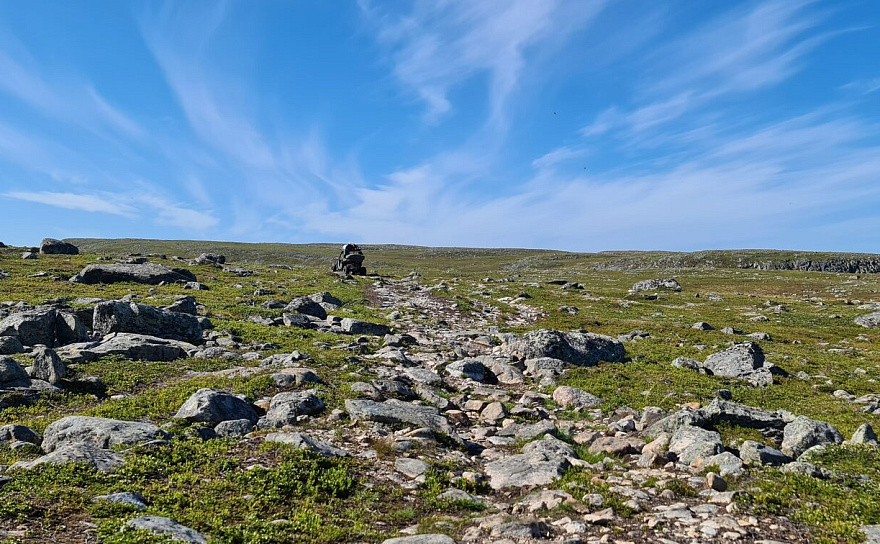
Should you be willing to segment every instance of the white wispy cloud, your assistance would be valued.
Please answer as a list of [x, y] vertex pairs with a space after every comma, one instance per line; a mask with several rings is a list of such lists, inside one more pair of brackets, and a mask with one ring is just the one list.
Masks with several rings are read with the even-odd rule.
[[366, 0], [360, 0], [359, 5], [370, 22], [377, 27], [379, 40], [391, 49], [391, 57], [396, 78], [419, 97], [426, 105], [426, 119], [436, 121], [453, 109], [448, 95], [452, 89], [477, 74], [489, 74], [488, 93], [490, 105], [489, 121], [503, 124], [505, 112], [510, 96], [517, 88], [524, 71], [528, 49], [549, 42], [558, 43], [574, 30], [582, 27], [604, 8], [605, 1], [571, 2], [560, 0], [546, 0], [538, 2], [527, 0], [474, 2], [463, 0], [440, 2], [414, 2], [410, 12], [402, 15], [391, 15]]
[[562, 146], [551, 151], [532, 161], [532, 166], [537, 169], [545, 169], [550, 168], [564, 162], [583, 157], [587, 154], [587, 149], [582, 147], [578, 148], [571, 146]]
[[108, 195], [82, 194], [43, 191], [39, 192], [14, 192], [3, 193], [4, 197], [25, 201], [38, 203], [66, 209], [103, 213], [128, 217], [134, 217], [137, 211], [134, 207]]
[[842, 89], [862, 95], [866, 95], [871, 94], [880, 90], [880, 77], [873, 77], [875, 78], [861, 79], [849, 82], [841, 87]]

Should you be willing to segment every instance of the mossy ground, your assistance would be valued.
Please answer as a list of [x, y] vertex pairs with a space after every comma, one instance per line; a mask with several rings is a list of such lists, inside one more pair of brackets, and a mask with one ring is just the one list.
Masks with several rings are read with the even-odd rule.
[[[417, 270], [424, 285], [448, 284], [435, 294], [455, 300], [462, 312], [477, 312], [482, 301], [502, 309], [502, 317], [517, 311], [497, 299], [528, 293], [523, 303], [543, 310], [546, 317], [526, 328], [584, 329], [613, 336], [644, 329], [651, 337], [626, 344], [628, 361], [621, 364], [605, 363], [567, 373], [563, 383], [585, 389], [605, 399], [604, 408], [659, 406], [669, 410], [684, 402], [709, 402], [719, 388], [730, 389], [736, 402], [813, 417], [834, 424], [847, 436], [865, 421], [880, 429], [880, 418], [861, 412], [861, 406], [831, 396], [839, 388], [856, 395], [880, 392], [879, 332], [855, 326], [853, 318], [866, 312], [848, 301], [880, 301], [880, 276], [717, 269], [623, 272], [593, 268], [620, 255], [583, 255], [523, 250], [422, 249], [384, 246], [366, 249], [369, 269], [396, 279]], [[279, 447], [179, 438], [169, 448], [134, 453], [121, 471], [106, 475], [76, 466], [35, 470], [0, 488], [0, 529], [26, 526], [31, 532], [25, 542], [78, 542], [95, 533], [106, 542], [149, 542], [150, 536], [118, 530], [135, 511], [91, 501], [95, 495], [121, 490], [142, 492], [151, 505], [147, 513], [168, 516], [213, 536], [217, 542], [377, 541], [423, 519], [423, 525], [455, 534], [467, 516], [479, 515], [465, 506], [435, 501], [437, 484], [415, 495], [372, 484], [367, 462], [318, 459]], [[277, 316], [281, 311], [261, 309], [261, 302], [328, 290], [346, 303], [344, 315], [385, 322], [384, 312], [372, 306], [371, 278], [347, 281], [326, 272], [337, 246], [293, 246], [144, 241], [79, 241], [86, 254], [22, 260], [17, 249], [0, 253], [0, 268], [11, 275], [0, 282], [0, 299], [37, 304], [60, 298], [141, 296], [144, 303], [162, 305], [183, 294], [194, 294], [217, 328], [249, 342], [273, 342], [281, 354], [297, 349], [314, 357], [310, 365], [330, 384], [322, 392], [331, 408], [342, 404], [349, 382], [371, 378], [370, 361], [351, 359], [344, 337], [241, 321], [250, 315]], [[99, 376], [115, 399], [72, 393], [50, 395], [0, 409], [0, 423], [22, 423], [39, 430], [62, 415], [81, 414], [167, 424], [182, 402], [199, 387], [217, 387], [259, 398], [280, 390], [264, 375], [233, 379], [204, 373], [240, 364], [222, 360], [191, 360], [168, 363], [142, 363], [110, 358], [72, 367], [75, 374]], [[770, 470], [740, 482], [749, 508], [783, 514], [816, 527], [817, 541], [858, 541], [858, 525], [879, 522], [880, 456], [874, 447], [833, 447], [816, 462], [853, 477], [826, 483]], [[242, 277], [211, 267], [189, 267], [210, 290], [193, 292], [174, 285], [152, 287], [132, 284], [86, 286], [29, 275], [41, 271], [67, 278], [103, 254], [162, 253], [193, 257], [204, 250], [225, 253], [233, 264], [255, 269], [255, 276]], [[769, 333], [773, 341], [760, 341], [768, 360], [792, 374], [765, 389], [669, 366], [678, 355], [701, 359], [741, 338], [721, 333], [722, 326]], [[655, 301], [626, 293], [637, 280], [674, 275], [684, 288], [682, 293], [661, 292]], [[720, 429], [726, 442], [762, 438], [751, 431], [729, 427]], [[0, 464], [36, 457], [34, 450], [1, 450]], [[565, 290], [545, 282], [556, 278], [584, 284], [585, 290]], [[562, 483], [589, 482], [589, 476], [572, 472]], [[704, 331], [689, 328], [693, 322], [706, 321], [720, 330]], [[257, 288], [273, 291], [272, 295], [252, 296]], [[794, 376], [802, 370], [813, 378], [804, 380]], [[577, 315], [559, 309], [577, 306]]]

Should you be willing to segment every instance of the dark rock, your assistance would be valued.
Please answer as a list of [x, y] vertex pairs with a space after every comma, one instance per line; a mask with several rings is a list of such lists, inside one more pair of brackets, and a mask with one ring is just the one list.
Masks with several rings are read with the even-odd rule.
[[45, 254], [79, 255], [79, 249], [73, 244], [55, 239], [47, 238], [42, 240], [40, 247], [40, 253]]
[[[74, 343], [83, 342], [89, 340], [89, 334], [86, 325], [76, 313], [65, 311], [59, 311], [56, 313], [55, 326], [55, 340], [54, 345], [56, 347]], [[91, 315], [88, 323], [91, 323]]]
[[197, 303], [195, 297], [191, 296], [181, 296], [173, 303], [163, 308], [164, 310], [175, 313], [182, 313], [197, 316], [198, 310]]
[[240, 437], [246, 435], [255, 429], [255, 423], [248, 419], [238, 419], [234, 420], [226, 420], [219, 423], [213, 428], [217, 436], [222, 438], [231, 437]]
[[762, 366], [765, 360], [764, 354], [759, 345], [752, 342], [745, 342], [709, 356], [703, 366], [716, 375], [730, 377], [738, 377], [752, 372]]
[[390, 333], [391, 329], [386, 325], [364, 321], [352, 318], [343, 318], [340, 323], [342, 331], [350, 334], [374, 336], [384, 336]]
[[28, 427], [21, 425], [13, 425], [0, 426], [0, 443], [19, 442], [24, 442], [32, 444], [39, 445], [40, 441], [39, 435], [34, 431]]
[[294, 299], [285, 307], [288, 311], [315, 317], [322, 320], [327, 318], [327, 312], [320, 304], [307, 297], [299, 297]]
[[21, 380], [25, 380], [29, 379], [27, 372], [13, 359], [9, 357], [0, 356], [0, 385], [9, 382], [15, 382]]
[[67, 371], [66, 367], [54, 350], [42, 346], [38, 346], [32, 351], [31, 355], [34, 360], [34, 364], [31, 373], [31, 378], [43, 380], [48, 382], [54, 385], [59, 383], [67, 375]]
[[88, 284], [128, 282], [156, 285], [163, 282], [167, 283], [184, 282], [197, 282], [196, 278], [189, 270], [181, 268], [169, 268], [158, 264], [149, 263], [145, 264], [95, 264], [86, 266], [80, 273], [71, 278], [70, 282]]
[[17, 336], [0, 336], [0, 355], [10, 355], [24, 352], [24, 348]]
[[284, 326], [311, 329], [317, 328], [317, 326], [306, 314], [297, 314], [285, 313], [282, 315]]

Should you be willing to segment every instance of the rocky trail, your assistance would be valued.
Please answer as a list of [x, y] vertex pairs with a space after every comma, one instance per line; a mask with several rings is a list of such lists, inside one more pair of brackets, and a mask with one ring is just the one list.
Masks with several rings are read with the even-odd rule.
[[[262, 302], [263, 312], [240, 321], [263, 332], [334, 335], [337, 345], [313, 341], [314, 350], [280, 352], [273, 343], [245, 340], [227, 330], [214, 330], [192, 273], [149, 263], [91, 264], [71, 282], [92, 278], [103, 284], [134, 280], [144, 285], [163, 285], [173, 273], [194, 292], [163, 306], [137, 294], [110, 300], [96, 298], [46, 304], [4, 303], [0, 324], [0, 410], [61, 392], [90, 391], [100, 397], [101, 381], [78, 370], [109, 356], [150, 363], [204, 360], [228, 362], [218, 370], [192, 371], [158, 383], [154, 394], [198, 380], [266, 379], [274, 393], [250, 398], [220, 386], [191, 388], [168, 422], [74, 414], [50, 421], [40, 432], [19, 423], [0, 427], [0, 446], [39, 453], [0, 468], [0, 490], [12, 488], [29, 472], [77, 461], [111, 476], [146, 451], [162, 451], [186, 436], [204, 442], [225, 440], [250, 453], [239, 470], [271, 470], [272, 457], [257, 452], [268, 443], [306, 452], [330, 463], [352, 462], [370, 470], [358, 472], [358, 485], [392, 492], [400, 508], [423, 509], [426, 499], [438, 512], [427, 520], [373, 521], [372, 527], [394, 544], [547, 542], [570, 543], [798, 543], [814, 541], [812, 527], [757, 507], [754, 498], [764, 467], [781, 467], [781, 472], [826, 482], [844, 477], [813, 462], [830, 446], [844, 443], [844, 436], [831, 424], [783, 410], [768, 410], [735, 402], [726, 388], [705, 402], [682, 401], [672, 410], [651, 406], [603, 410], [604, 400], [590, 391], [560, 383], [569, 372], [582, 367], [629, 364], [628, 349], [648, 333], [614, 337], [587, 332], [539, 329], [520, 334], [500, 333], [499, 328], [534, 326], [548, 314], [523, 295], [491, 298], [485, 281], [472, 284], [470, 299], [448, 294], [451, 282], [425, 286], [418, 276], [361, 279], [370, 308], [387, 316], [387, 324], [352, 317], [347, 303], [329, 292]], [[709, 353], [703, 362], [679, 356], [670, 365], [700, 375], [725, 376], [757, 389], [771, 388], [787, 372], [767, 360], [759, 343], [746, 341]], [[128, 506], [122, 533], [168, 535], [177, 542], [212, 542], [211, 526], [191, 527], [162, 515], [159, 496], [147, 497], [117, 484], [116, 492], [96, 499]], [[0, 506], [0, 537], [30, 541], [101, 542], [95, 529], [35, 531], [4, 515]], [[759, 440], [726, 443], [717, 428], [749, 429]], [[637, 283], [631, 291], [683, 290], [673, 279]], [[866, 423], [846, 443], [877, 446], [877, 437]], [[347, 353], [342, 365], [328, 363], [317, 354], [332, 347]], [[119, 403], [137, 399], [133, 393], [117, 395]], [[868, 397], [851, 402], [877, 403]], [[220, 273], [243, 275], [224, 267]]]

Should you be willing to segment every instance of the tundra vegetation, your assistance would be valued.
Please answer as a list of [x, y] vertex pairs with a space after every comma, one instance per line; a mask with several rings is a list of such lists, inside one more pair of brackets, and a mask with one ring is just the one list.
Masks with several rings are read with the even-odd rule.
[[[363, 246], [369, 276], [346, 277], [328, 272], [339, 246], [71, 239], [79, 254], [39, 253], [28, 248], [0, 247], [0, 382], [0, 543], [139, 543], [177, 541], [222, 543], [381, 542], [401, 536], [415, 542], [579, 541], [588, 542], [862, 542], [880, 523], [880, 452], [872, 429], [880, 425], [880, 318], [880, 280], [876, 256], [751, 251], [686, 254], [624, 252], [584, 254], [551, 251]], [[179, 281], [68, 281], [93, 264], [181, 268]]]

